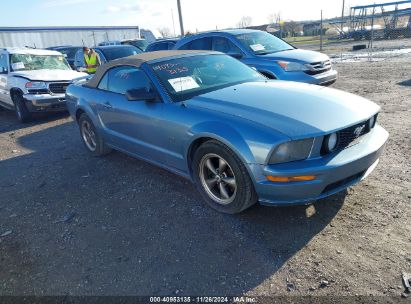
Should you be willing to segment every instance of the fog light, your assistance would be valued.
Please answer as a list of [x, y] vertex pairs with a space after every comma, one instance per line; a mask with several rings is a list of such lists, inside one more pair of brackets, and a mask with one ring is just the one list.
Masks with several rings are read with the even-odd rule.
[[328, 151], [332, 151], [336, 148], [337, 144], [338, 136], [337, 138], [337, 133], [333, 133], [329, 135], [327, 143], [327, 147]]
[[315, 179], [317, 177], [313, 175], [297, 176], [273, 176], [269, 175], [271, 176], [266, 176], [266, 179], [273, 182], [290, 182], [307, 181], [311, 181]]

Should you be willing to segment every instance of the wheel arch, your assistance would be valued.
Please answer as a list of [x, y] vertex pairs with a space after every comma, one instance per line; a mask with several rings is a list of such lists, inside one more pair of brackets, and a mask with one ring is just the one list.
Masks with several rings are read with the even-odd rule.
[[75, 115], [71, 116], [76, 119], [76, 123], [80, 119], [81, 115], [85, 113], [92, 121], [96, 128], [101, 128], [102, 126], [99, 119], [91, 108], [86, 104], [79, 104], [73, 110], [73, 114]]
[[22, 90], [20, 88], [16, 87], [12, 87], [10, 90], [10, 97], [13, 102], [14, 103], [15, 103], [14, 96], [14, 94], [19, 94], [23, 95], [24, 94]]
[[273, 72], [265, 70], [258, 70], [259, 73], [265, 76], [270, 79], [278, 79], [276, 75]]
[[76, 122], [78, 122], [80, 118], [83, 113], [87, 113], [86, 112], [84, 109], [80, 108], [77, 108], [75, 114]]
[[255, 159], [253, 154], [245, 139], [234, 129], [224, 124], [224, 132], [219, 131], [223, 125], [214, 123], [209, 124], [207, 123], [197, 127], [190, 133], [194, 134], [191, 139], [190, 143], [188, 145], [185, 153], [188, 171], [192, 178], [192, 163], [195, 152], [203, 143], [212, 140], [218, 141], [228, 147], [243, 163], [249, 172], [250, 176], [253, 176], [247, 164], [255, 163]]

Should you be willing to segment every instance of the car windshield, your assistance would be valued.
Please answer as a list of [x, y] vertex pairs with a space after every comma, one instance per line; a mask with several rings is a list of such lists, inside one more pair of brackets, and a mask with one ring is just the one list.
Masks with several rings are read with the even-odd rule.
[[148, 42], [145, 40], [132, 40], [134, 41], [130, 41], [126, 44], [129, 44], [137, 47], [144, 51], [147, 47], [148, 46]]
[[125, 57], [138, 54], [143, 52], [141, 50], [133, 46], [122, 46], [120, 47], [113, 47], [101, 49], [106, 59], [109, 61], [116, 59]]
[[79, 47], [77, 48], [67, 48], [55, 49], [59, 52], [67, 56], [65, 57], [67, 58], [74, 58], [76, 53], [79, 49], [82, 49]]
[[163, 85], [174, 102], [186, 100], [199, 95], [237, 84], [252, 81], [261, 80], [265, 80], [266, 78], [253, 69], [245, 65], [239, 61], [227, 55], [195, 55], [149, 64]]
[[295, 49], [293, 47], [284, 41], [266, 32], [261, 32], [251, 32], [243, 34], [236, 35], [236, 38], [244, 45], [252, 50], [254, 54], [259, 55], [263, 55], [282, 51]]
[[71, 70], [71, 68], [67, 62], [63, 55], [45, 55], [23, 54], [11, 54], [10, 61], [12, 71], [18, 71], [39, 70], [43, 69], [56, 70]]

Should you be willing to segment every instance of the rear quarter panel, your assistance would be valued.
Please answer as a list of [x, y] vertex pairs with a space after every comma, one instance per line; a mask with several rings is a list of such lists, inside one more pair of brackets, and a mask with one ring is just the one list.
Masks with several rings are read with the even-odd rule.
[[93, 106], [96, 102], [95, 100], [96, 94], [98, 90], [86, 87], [80, 84], [71, 84], [66, 91], [66, 102], [68, 110], [73, 120], [77, 121], [76, 115], [78, 111], [82, 111], [86, 113], [90, 118], [93, 122], [96, 128], [101, 129], [101, 122], [97, 119], [96, 112]]

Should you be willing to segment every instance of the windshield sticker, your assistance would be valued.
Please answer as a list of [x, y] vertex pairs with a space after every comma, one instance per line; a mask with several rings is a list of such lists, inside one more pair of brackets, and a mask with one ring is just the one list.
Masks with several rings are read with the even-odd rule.
[[249, 46], [251, 47], [253, 51], [260, 51], [265, 50], [265, 47], [263, 45], [259, 44], [254, 44]]
[[181, 66], [181, 63], [167, 63], [165, 64], [157, 65], [152, 68], [156, 71], [161, 71], [169, 73], [171, 75], [177, 74], [180, 73], [188, 72], [190, 70], [185, 66]]
[[170, 79], [168, 81], [176, 92], [180, 92], [196, 88], [200, 87], [199, 86], [195, 80], [190, 76], [185, 76], [187, 77], [183, 77]]
[[13, 70], [17, 70], [24, 69], [25, 67], [23, 62], [18, 62], [14, 63], [11, 65]]
[[156, 71], [158, 71], [167, 70], [172, 68], [178, 65], [180, 65], [180, 63], [178, 62], [176, 63], [168, 63], [157, 65], [152, 68]]

